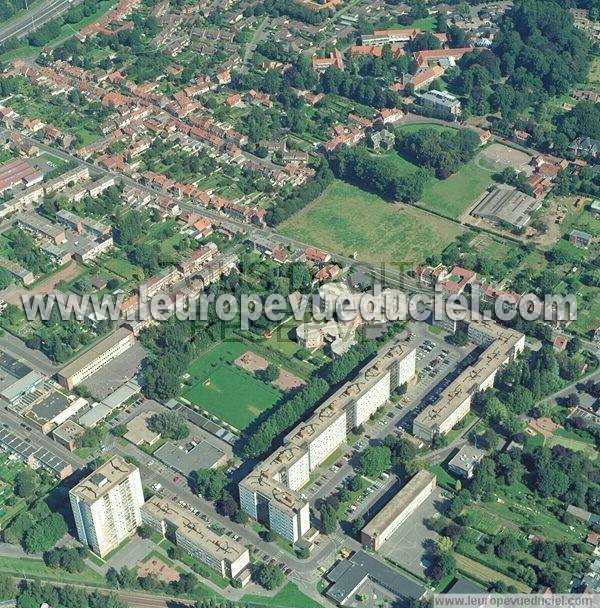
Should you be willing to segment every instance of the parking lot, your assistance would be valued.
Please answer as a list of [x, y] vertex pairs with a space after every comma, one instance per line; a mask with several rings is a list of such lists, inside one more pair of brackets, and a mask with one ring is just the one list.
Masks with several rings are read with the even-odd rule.
[[[361, 452], [369, 445], [376, 445], [390, 433], [412, 432], [412, 421], [423, 409], [436, 400], [441, 392], [463, 368], [465, 357], [475, 349], [472, 344], [462, 347], [445, 342], [443, 333], [434, 333], [426, 324], [415, 324], [408, 336], [408, 342], [417, 349], [416, 362], [417, 380], [410, 383], [406, 395], [397, 403], [388, 403], [384, 414], [376, 420], [365, 425], [365, 432], [353, 446], [342, 446], [342, 453], [337, 461], [327, 468], [322, 467], [317, 470], [320, 474], [309, 487], [304, 490], [304, 495], [314, 507], [319, 501], [339, 492], [356, 473], [354, 466], [358, 461]], [[350, 520], [362, 514], [369, 516], [368, 511], [374, 507], [389, 488], [393, 479], [383, 478], [364, 491], [344, 515]]]
[[464, 346], [456, 346], [445, 341], [443, 335], [428, 335], [413, 336], [413, 340], [417, 348], [417, 381], [409, 386], [404, 402], [398, 404], [402, 410], [402, 416], [397, 426], [404, 431], [411, 432], [413, 419], [427, 407], [436, 401], [440, 394], [465, 367], [465, 359], [476, 347], [471, 344]]
[[427, 555], [431, 550], [431, 546], [438, 534], [425, 526], [425, 520], [444, 511], [448, 501], [443, 497], [440, 489], [436, 488], [423, 504], [413, 513], [387, 541], [380, 550], [380, 554], [398, 564], [416, 576], [423, 577], [428, 565]]

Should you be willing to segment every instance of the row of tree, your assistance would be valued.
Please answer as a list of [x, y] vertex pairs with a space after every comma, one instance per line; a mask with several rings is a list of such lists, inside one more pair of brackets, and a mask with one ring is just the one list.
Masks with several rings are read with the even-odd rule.
[[287, 396], [269, 410], [247, 429], [242, 441], [242, 451], [246, 457], [259, 457], [270, 449], [276, 438], [299, 422], [303, 415], [323, 399], [331, 388], [349, 376], [352, 371], [362, 364], [376, 352], [377, 346], [372, 340], [359, 343], [353, 347], [349, 351], [321, 369], [316, 375], [312, 376], [302, 388], [293, 395]]

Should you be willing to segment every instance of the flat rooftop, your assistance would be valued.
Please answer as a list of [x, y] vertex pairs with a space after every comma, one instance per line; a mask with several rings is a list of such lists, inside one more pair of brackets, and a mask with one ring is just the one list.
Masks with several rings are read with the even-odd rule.
[[383, 508], [362, 530], [363, 533], [373, 538], [383, 533], [397, 517], [400, 513], [404, 511], [423, 489], [429, 485], [436, 478], [435, 474], [425, 470], [421, 470], [402, 487], [399, 491]]
[[11, 375], [16, 379], [22, 378], [32, 371], [32, 368], [4, 352], [0, 352], [0, 369], [4, 372]]
[[120, 456], [115, 456], [89, 475], [73, 488], [70, 492], [82, 499], [85, 503], [92, 504], [101, 498], [117, 485], [123, 482], [133, 471], [137, 469], [135, 465], [128, 463]]
[[304, 454], [310, 442], [328, 428], [337, 419], [344, 414], [346, 405], [353, 400], [357, 399], [367, 391], [386, 374], [392, 363], [402, 360], [414, 351], [414, 347], [399, 344], [385, 349], [374, 359], [367, 363], [354, 380], [349, 381], [319, 406], [308, 420], [299, 424], [285, 437], [283, 445], [257, 465], [251, 474], [243, 480], [242, 485], [250, 490], [276, 499], [281, 508], [288, 508], [294, 511], [298, 510], [307, 502], [301, 499], [301, 493], [292, 490], [279, 481], [279, 473], [283, 467], [288, 467]]
[[34, 446], [29, 440], [16, 435], [6, 429], [2, 428], [0, 431], [0, 445], [17, 454], [24, 459], [32, 457], [44, 466], [56, 473], [59, 474], [69, 467], [69, 463], [55, 453], [45, 448]]
[[473, 210], [472, 215], [498, 221], [503, 221], [517, 227], [523, 227], [530, 221], [530, 213], [538, 209], [541, 205], [541, 201], [534, 198], [515, 189], [503, 188], [498, 188], [486, 196]]
[[485, 455], [485, 452], [469, 444], [467, 444], [462, 447], [448, 463], [448, 466], [466, 470], [471, 469], [475, 463], [479, 462]]
[[58, 437], [66, 441], [75, 441], [85, 432], [84, 428], [75, 422], [71, 420], [67, 420], [53, 430], [52, 433], [54, 437]]
[[419, 599], [426, 593], [426, 588], [405, 576], [398, 570], [377, 559], [363, 551], [358, 551], [350, 559], [339, 562], [326, 577], [334, 584], [326, 591], [326, 595], [338, 603], [342, 604], [368, 580], [373, 581], [403, 600], [410, 600]]
[[187, 476], [194, 470], [211, 468], [217, 465], [225, 455], [225, 452], [203, 439], [189, 450], [168, 441], [153, 454], [160, 460], [168, 466]]
[[71, 404], [65, 395], [57, 391], [52, 391], [34, 404], [28, 413], [28, 416], [41, 422], [52, 420], [70, 406]]
[[60, 370], [59, 375], [66, 378], [71, 376], [89, 364], [94, 361], [109, 349], [128, 336], [133, 336], [132, 332], [124, 328], [119, 328], [112, 334], [108, 336], [96, 344], [79, 356], [73, 361]]
[[[423, 410], [414, 420], [418, 424], [427, 427], [431, 427], [442, 424], [447, 418], [451, 416], [462, 403], [477, 390], [481, 383], [497, 370], [510, 356], [515, 346], [522, 339], [523, 334], [513, 330], [490, 326], [478, 323], [478, 328], [490, 333], [490, 339], [493, 340], [482, 353], [475, 364], [467, 368], [441, 392], [436, 402]], [[495, 332], [495, 337], [491, 332]]]
[[233, 562], [247, 552], [247, 548], [229, 537], [219, 536], [214, 532], [198, 517], [194, 515], [188, 510], [182, 507], [175, 502], [167, 500], [154, 496], [142, 506], [142, 510], [146, 512], [151, 516], [170, 522], [172, 526], [177, 528], [177, 534], [183, 536], [192, 543], [216, 558]]

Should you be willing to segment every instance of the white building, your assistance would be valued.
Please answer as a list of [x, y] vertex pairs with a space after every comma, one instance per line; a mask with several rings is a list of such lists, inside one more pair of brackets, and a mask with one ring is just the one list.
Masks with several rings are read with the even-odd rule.
[[263, 461], [239, 484], [240, 504], [243, 511], [255, 520], [259, 521], [291, 542], [296, 542], [310, 530], [309, 505], [300, 491], [309, 481], [311, 472], [321, 464], [346, 441], [347, 433], [387, 402], [393, 390], [411, 378], [415, 372], [416, 350], [397, 345], [386, 350], [364, 368], [356, 379], [346, 384], [317, 408], [311, 417], [297, 426], [285, 437], [283, 445]]
[[361, 541], [363, 545], [367, 545], [376, 551], [389, 539], [408, 518], [431, 494], [436, 485], [436, 475], [423, 469], [415, 475], [383, 508], [361, 531]]
[[472, 397], [477, 392], [492, 387], [498, 370], [504, 365], [512, 361], [524, 350], [525, 336], [520, 332], [502, 327], [489, 321], [481, 322], [473, 322], [468, 323], [467, 331], [469, 338], [478, 344], [487, 347], [481, 354], [477, 362], [467, 368], [441, 392], [436, 402], [425, 409], [413, 421], [413, 434], [418, 437], [427, 441], [432, 441], [436, 435], [443, 435], [447, 433], [469, 413]]
[[206, 524], [198, 517], [194, 515], [187, 509], [180, 506], [175, 502], [162, 499], [155, 496], [142, 506], [142, 521], [154, 529], [225, 578], [234, 578], [247, 568], [250, 562], [249, 552], [247, 548], [232, 539], [220, 536], [208, 528]]
[[71, 489], [69, 493], [71, 506], [79, 539], [84, 544], [101, 557], [118, 547], [120, 543], [133, 534], [142, 521], [140, 508], [144, 503], [143, 490], [139, 470], [136, 466], [128, 463], [120, 456], [115, 456]]
[[57, 375], [58, 382], [63, 386], [69, 390], [85, 381], [85, 380], [98, 371], [108, 363], [129, 349], [135, 342], [135, 337], [132, 332], [124, 328], [119, 328], [113, 333], [82, 354], [62, 369]]

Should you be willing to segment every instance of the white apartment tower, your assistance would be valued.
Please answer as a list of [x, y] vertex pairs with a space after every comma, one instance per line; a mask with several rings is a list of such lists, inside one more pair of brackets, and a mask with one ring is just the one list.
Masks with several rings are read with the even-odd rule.
[[79, 539], [101, 557], [118, 547], [121, 542], [134, 533], [142, 521], [140, 508], [144, 503], [143, 490], [139, 470], [136, 466], [128, 463], [120, 456], [115, 456], [70, 490], [69, 496]]

